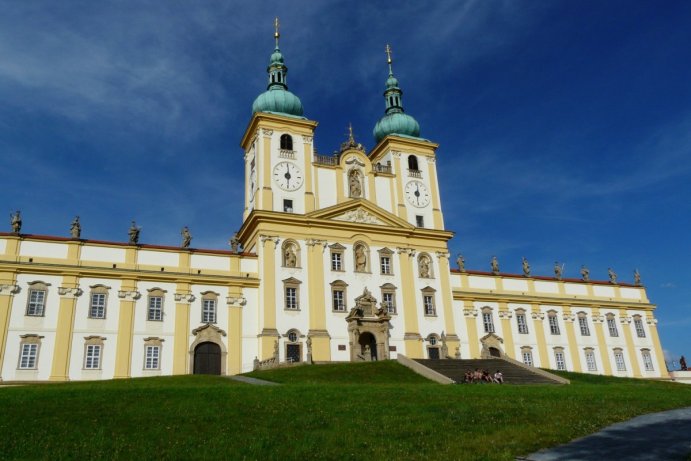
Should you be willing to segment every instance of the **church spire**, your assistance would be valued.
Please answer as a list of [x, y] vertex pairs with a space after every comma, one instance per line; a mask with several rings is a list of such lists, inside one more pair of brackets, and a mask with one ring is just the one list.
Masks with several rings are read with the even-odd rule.
[[386, 102], [386, 114], [399, 112], [404, 112], [402, 104], [402, 91], [398, 85], [398, 81], [393, 74], [392, 65], [392, 50], [388, 43], [385, 48], [389, 70], [389, 75], [386, 84], [385, 98]]

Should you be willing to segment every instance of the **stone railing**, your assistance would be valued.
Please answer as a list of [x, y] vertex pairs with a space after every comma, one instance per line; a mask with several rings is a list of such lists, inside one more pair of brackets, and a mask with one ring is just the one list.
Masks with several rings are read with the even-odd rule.
[[410, 177], [417, 178], [422, 178], [422, 172], [419, 170], [412, 169], [408, 169], [408, 173]]
[[295, 160], [296, 157], [295, 152], [296, 151], [284, 149], [280, 149], [279, 152], [279, 157], [282, 158]]
[[334, 166], [338, 165], [339, 159], [338, 153], [330, 156], [328, 155], [324, 155], [314, 154], [314, 163], [319, 165]]
[[377, 163], [373, 165], [373, 169], [375, 173], [393, 174], [392, 173], [392, 167], [390, 163], [390, 162], [386, 165], [382, 165], [381, 163]]

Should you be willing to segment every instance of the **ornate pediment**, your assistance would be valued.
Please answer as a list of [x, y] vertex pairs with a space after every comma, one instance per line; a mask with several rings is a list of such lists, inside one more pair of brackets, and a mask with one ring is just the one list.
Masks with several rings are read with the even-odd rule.
[[355, 307], [352, 308], [345, 320], [360, 319], [368, 319], [378, 321], [385, 321], [390, 319], [387, 310], [383, 307], [377, 307], [377, 300], [366, 287], [361, 295], [355, 299]]
[[192, 333], [195, 336], [200, 336], [204, 338], [214, 338], [220, 336], [227, 336], [225, 331], [210, 323], [207, 323], [193, 330]]
[[376, 216], [372, 214], [363, 208], [356, 208], [340, 215], [333, 217], [334, 220], [361, 223], [381, 225], [385, 225], [387, 224]]

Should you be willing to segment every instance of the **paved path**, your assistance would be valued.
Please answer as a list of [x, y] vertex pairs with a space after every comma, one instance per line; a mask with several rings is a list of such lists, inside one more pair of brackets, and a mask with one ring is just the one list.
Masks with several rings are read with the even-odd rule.
[[255, 378], [243, 376], [235, 375], [233, 376], [228, 376], [228, 378], [234, 380], [245, 383], [249, 384], [258, 385], [279, 385], [279, 383], [272, 382]]
[[660, 461], [689, 460], [691, 453], [691, 407], [640, 416], [628, 421], [612, 425], [596, 433], [557, 447], [540, 451], [517, 459], [524, 461], [566, 461], [595, 460]]

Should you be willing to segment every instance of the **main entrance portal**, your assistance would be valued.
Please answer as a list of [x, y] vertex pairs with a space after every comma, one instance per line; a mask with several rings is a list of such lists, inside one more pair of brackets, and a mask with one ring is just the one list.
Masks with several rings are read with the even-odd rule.
[[364, 293], [355, 299], [355, 305], [346, 318], [350, 340], [350, 351], [351, 361], [362, 361], [385, 360], [389, 358], [389, 322], [391, 318], [385, 308], [377, 308], [377, 301], [365, 287]]
[[363, 332], [359, 337], [359, 345], [360, 347], [359, 354], [365, 361], [369, 361], [378, 360], [377, 351], [377, 346], [376, 339], [373, 334], [368, 332]]
[[194, 353], [194, 368], [193, 373], [197, 374], [221, 375], [221, 349], [217, 344], [210, 342], [203, 342], [196, 346]]

